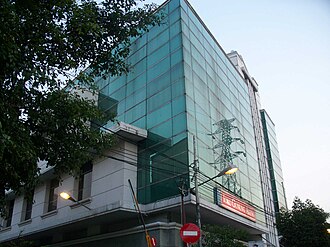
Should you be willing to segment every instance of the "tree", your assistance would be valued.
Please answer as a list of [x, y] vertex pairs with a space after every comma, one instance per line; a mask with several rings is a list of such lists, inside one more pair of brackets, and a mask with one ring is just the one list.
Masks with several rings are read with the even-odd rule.
[[298, 198], [296, 197], [293, 202], [292, 210], [281, 210], [277, 220], [277, 225], [279, 232], [279, 234], [283, 236], [281, 242], [282, 245], [286, 247], [325, 247], [330, 246], [330, 237], [326, 230], [328, 225], [326, 221], [329, 216], [329, 213], [326, 213], [321, 207], [314, 205], [308, 198], [304, 203]]
[[228, 226], [223, 226], [221, 227], [217, 225], [204, 225], [203, 228], [203, 232], [206, 244], [205, 246], [208, 247], [244, 247], [245, 245], [241, 242], [238, 240], [246, 241], [248, 238], [248, 234], [247, 232], [243, 230], [239, 230]]
[[33, 247], [37, 245], [32, 241], [26, 240], [25, 240], [22, 238], [20, 237], [16, 239], [5, 243], [0, 243], [0, 247]]
[[23, 190], [28, 192], [37, 184], [39, 173], [37, 162], [41, 160], [48, 161], [47, 165], [54, 167], [55, 173], [59, 176], [64, 173], [77, 173], [82, 164], [109, 148], [113, 143], [113, 137], [95, 128], [91, 128], [87, 123], [103, 121], [105, 116], [97, 107], [94, 100], [83, 97], [71, 90], [76, 88], [89, 90], [94, 96], [99, 92], [92, 78], [125, 73], [130, 69], [126, 61], [132, 40], [160, 21], [154, 13], [155, 5], [142, 5], [139, 0], [110, 0], [104, 1], [80, 0], [0, 0], [0, 141], [0, 200], [2, 213], [5, 197], [5, 191], [11, 189], [18, 193]]

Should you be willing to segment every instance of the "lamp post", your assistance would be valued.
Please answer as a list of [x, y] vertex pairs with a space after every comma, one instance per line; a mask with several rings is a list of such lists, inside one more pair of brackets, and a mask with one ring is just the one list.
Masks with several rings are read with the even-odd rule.
[[[225, 175], [229, 175], [235, 173], [238, 169], [238, 167], [232, 164], [230, 164], [218, 174], [215, 176], [199, 184], [198, 183], [197, 177], [197, 173], [199, 170], [197, 166], [197, 162], [195, 158], [194, 163], [194, 171], [195, 187], [196, 207], [196, 217], [197, 225], [201, 230], [201, 220], [200, 207], [200, 203], [199, 192], [198, 187], [208, 182], [213, 180], [218, 177]], [[198, 246], [201, 247], [202, 247], [201, 237], [198, 242]], [[192, 191], [195, 188], [191, 188]]]
[[90, 210], [92, 209], [82, 203], [76, 200], [76, 199], [66, 192], [61, 192], [60, 195], [63, 199], [68, 200], [69, 200], [84, 207], [89, 210]]
[[235, 173], [238, 169], [238, 167], [232, 164], [230, 164], [230, 165], [221, 171], [220, 173], [213, 177], [208, 179], [208, 180], [201, 182], [203, 183], [198, 184], [198, 186], [200, 186], [208, 182], [213, 180], [218, 177], [220, 177], [224, 175], [230, 175]]

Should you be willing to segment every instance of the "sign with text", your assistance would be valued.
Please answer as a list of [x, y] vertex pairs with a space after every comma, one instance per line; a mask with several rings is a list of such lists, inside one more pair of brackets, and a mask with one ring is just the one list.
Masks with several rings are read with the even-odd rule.
[[198, 241], [200, 237], [200, 230], [198, 226], [192, 223], [188, 223], [184, 225], [183, 225], [180, 230], [180, 236], [182, 240], [186, 243], [194, 243]]
[[216, 204], [233, 212], [253, 221], [256, 221], [256, 215], [255, 208], [240, 199], [239, 198], [224, 190], [219, 188], [214, 188], [214, 194], [215, 204]]

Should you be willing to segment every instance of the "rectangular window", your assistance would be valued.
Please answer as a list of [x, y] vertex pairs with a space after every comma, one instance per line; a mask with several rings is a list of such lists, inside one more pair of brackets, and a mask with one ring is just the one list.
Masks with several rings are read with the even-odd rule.
[[88, 162], [82, 167], [81, 171], [81, 175], [79, 176], [78, 183], [78, 201], [88, 198], [91, 196], [91, 191], [92, 177], [92, 173], [93, 165], [91, 161], [89, 162]]
[[14, 205], [14, 201], [16, 200], [11, 200], [9, 201], [8, 201], [6, 206], [7, 208], [7, 215], [5, 219], [3, 224], [5, 228], [6, 227], [10, 227], [12, 222], [13, 213]]
[[50, 182], [49, 189], [48, 206], [48, 211], [46, 212], [49, 212], [57, 209], [58, 190], [59, 184], [59, 180], [57, 179], [52, 179]]
[[25, 221], [31, 219], [32, 212], [33, 200], [33, 193], [34, 195], [33, 191], [32, 194], [31, 198], [26, 198], [24, 199], [22, 215], [22, 221]]
[[31, 219], [32, 211], [33, 200], [27, 200], [26, 203], [25, 216], [24, 220], [28, 220]]

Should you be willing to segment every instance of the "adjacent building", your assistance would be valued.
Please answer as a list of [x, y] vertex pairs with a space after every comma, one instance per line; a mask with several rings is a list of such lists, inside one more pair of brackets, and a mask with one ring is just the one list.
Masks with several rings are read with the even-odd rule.
[[[283, 182], [274, 129], [271, 121], [260, 107], [257, 83], [249, 74], [242, 58], [236, 51], [226, 54], [194, 10], [186, 0], [169, 0], [158, 9], [164, 14], [164, 20], [141, 37], [132, 41], [131, 54], [127, 61], [133, 66], [129, 74], [118, 77], [99, 78], [95, 81], [101, 89], [97, 101], [102, 110], [117, 114], [118, 123], [104, 122], [104, 128], [116, 134], [119, 140], [117, 145], [101, 158], [85, 165], [81, 177], [77, 178], [64, 174], [62, 183], [53, 178], [52, 169], [45, 168], [41, 176], [43, 183], [34, 190], [34, 204], [23, 197], [15, 197], [9, 194], [11, 214], [10, 221], [4, 221], [0, 233], [0, 242], [22, 237], [36, 241], [37, 245], [72, 246], [146, 246], [144, 231], [138, 217], [128, 180], [132, 182], [150, 234], [156, 238], [160, 247], [184, 246], [178, 234], [183, 222], [196, 222], [195, 210], [196, 200], [193, 178], [198, 178], [202, 224], [228, 225], [249, 232], [251, 241], [261, 242], [266, 246], [279, 246], [275, 220], [275, 210], [285, 204]], [[239, 167], [239, 172], [232, 175], [213, 178], [230, 163]], [[63, 190], [76, 198], [79, 203], [63, 200], [57, 196]], [[181, 206], [181, 194], [183, 195], [184, 207]]]
[[273, 196], [275, 213], [279, 213], [280, 209], [283, 208], [286, 210], [288, 209], [284, 186], [284, 182], [281, 165], [278, 147], [277, 142], [275, 129], [275, 125], [271, 119], [266, 111], [264, 109], [260, 110], [263, 129], [265, 141], [265, 145], [267, 157], [268, 166], [270, 175], [272, 192]]

